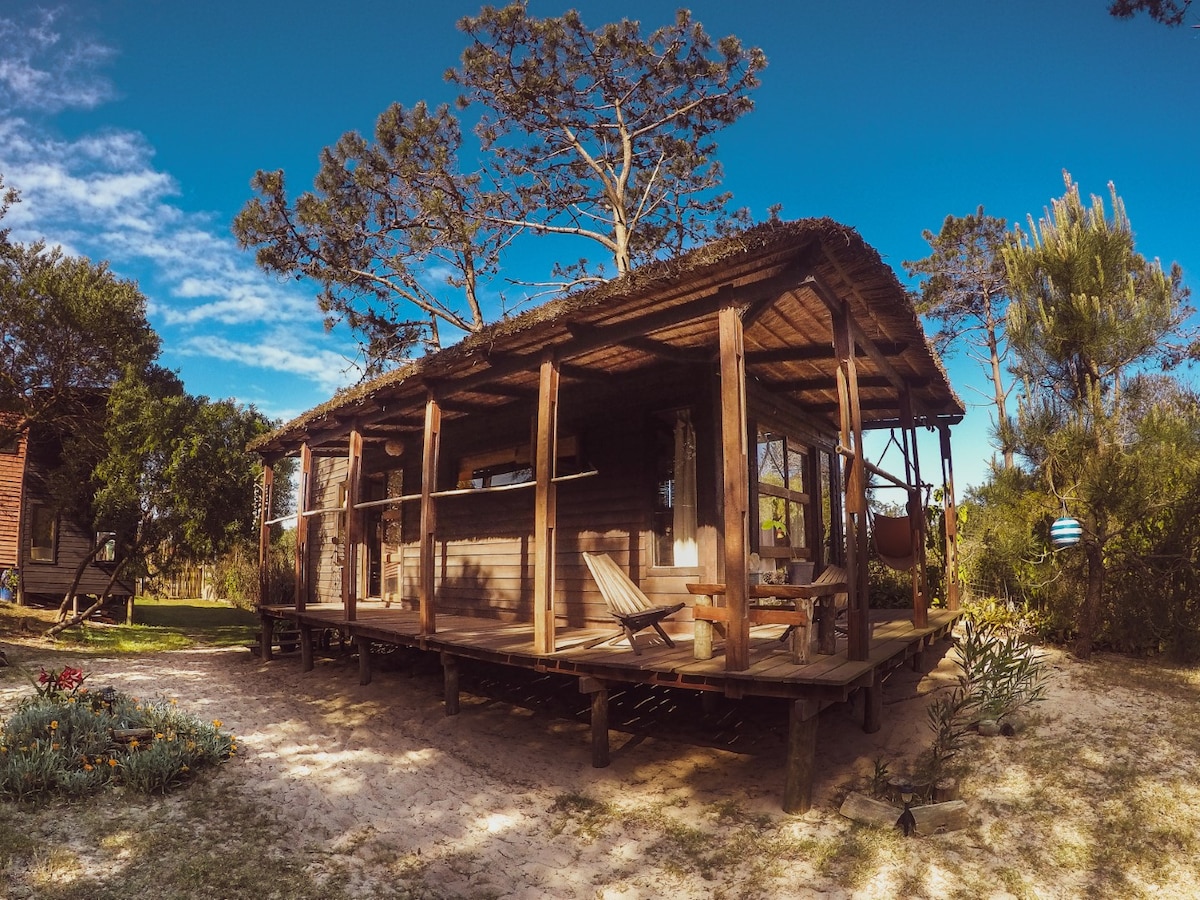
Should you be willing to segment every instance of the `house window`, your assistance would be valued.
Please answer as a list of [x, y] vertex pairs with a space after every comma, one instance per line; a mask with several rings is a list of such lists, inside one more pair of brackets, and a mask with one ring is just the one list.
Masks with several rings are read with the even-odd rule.
[[[482, 488], [529, 483], [535, 480], [531, 444], [525, 443], [464, 457], [460, 461], [457, 488]], [[557, 459], [553, 475], [558, 476], [582, 472], [578, 438], [574, 435], [565, 435], [557, 440]]]
[[655, 456], [655, 492], [653, 516], [653, 541], [654, 563], [659, 566], [680, 567], [694, 567], [699, 565], [697, 538], [696, 475], [696, 437], [689, 410], [677, 410], [657, 417], [653, 421]]
[[16, 455], [19, 451], [19, 447], [20, 439], [19, 435], [13, 435], [6, 440], [0, 441], [0, 454]]
[[57, 524], [57, 517], [53, 510], [43, 505], [34, 505], [32, 509], [30, 558], [32, 561], [54, 563], [56, 556]]
[[113, 563], [116, 559], [116, 534], [112, 532], [97, 532], [95, 540], [95, 546], [100, 548], [94, 558], [95, 563]]
[[808, 526], [810, 495], [808, 482], [809, 448], [781, 433], [759, 430], [756, 459], [757, 465], [756, 491], [757, 495], [759, 556], [787, 559], [808, 557]]

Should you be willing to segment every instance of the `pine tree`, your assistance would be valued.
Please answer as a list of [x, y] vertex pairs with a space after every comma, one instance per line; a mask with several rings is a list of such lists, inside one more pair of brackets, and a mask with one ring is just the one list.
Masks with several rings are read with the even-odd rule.
[[1106, 580], [1105, 547], [1120, 531], [1148, 510], [1167, 501], [1138, 460], [1150, 449], [1140, 437], [1138, 418], [1123, 402], [1130, 382], [1147, 372], [1168, 369], [1183, 358], [1189, 341], [1181, 326], [1190, 312], [1178, 265], [1168, 273], [1136, 252], [1133, 233], [1121, 199], [1110, 183], [1112, 217], [1107, 217], [1102, 199], [1094, 197], [1086, 207], [1069, 175], [1064, 172], [1066, 192], [1037, 223], [1030, 219], [1028, 235], [1018, 228], [1014, 242], [1002, 251], [1012, 296], [1008, 312], [1008, 338], [1015, 357], [1015, 372], [1021, 386], [1015, 435], [1020, 450], [1041, 476], [1049, 495], [1072, 507], [1084, 525], [1085, 591], [1077, 617], [1076, 653], [1088, 657], [1099, 625]]

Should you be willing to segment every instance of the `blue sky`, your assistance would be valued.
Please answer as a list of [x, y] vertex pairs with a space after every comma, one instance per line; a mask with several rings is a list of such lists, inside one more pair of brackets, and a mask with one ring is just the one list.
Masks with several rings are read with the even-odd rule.
[[[51, 6], [12, 0], [0, 7], [0, 174], [24, 196], [6, 220], [19, 240], [43, 239], [110, 264], [118, 274], [139, 281], [164, 344], [163, 363], [179, 370], [190, 391], [254, 404], [272, 417], [291, 418], [355, 379], [353, 344], [344, 333], [325, 334], [311, 287], [264, 276], [232, 239], [229, 222], [250, 196], [249, 180], [257, 169], [284, 168], [293, 191], [310, 186], [319, 151], [349, 129], [368, 132], [389, 102], [451, 101], [453, 92], [441, 77], [465, 46], [454, 22], [479, 10], [474, 3], [348, 2], [338, 5], [300, 0], [182, 3], [165, 0], [71, 0]], [[694, 15], [715, 37], [731, 33], [764, 50], [769, 60], [753, 112], [719, 137], [720, 155], [735, 202], [762, 219], [772, 203], [783, 203], [783, 217], [828, 216], [855, 227], [894, 267], [928, 253], [921, 232], [982, 205], [992, 214], [1023, 222], [1063, 192], [1062, 171], [1068, 169], [1085, 194], [1106, 195], [1111, 180], [1123, 197], [1144, 255], [1182, 264], [1190, 285], [1200, 270], [1200, 102], [1200, 32], [1108, 17], [1106, 0], [978, 0], [824, 2], [763, 0], [722, 3], [691, 3]], [[986, 410], [977, 410], [954, 435], [959, 484], [979, 482], [988, 456]], [[670, 20], [678, 2], [589, 2], [574, 3], [590, 26], [625, 17], [640, 19], [647, 31]], [[979, 403], [980, 376], [966, 360], [950, 358], [951, 377], [967, 404]], [[569, 5], [530, 0], [534, 15], [557, 15]]]

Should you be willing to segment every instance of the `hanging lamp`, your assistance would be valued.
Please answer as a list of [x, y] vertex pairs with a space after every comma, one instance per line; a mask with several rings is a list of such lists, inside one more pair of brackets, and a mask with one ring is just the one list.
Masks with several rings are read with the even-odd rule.
[[1050, 529], [1050, 539], [1055, 548], [1059, 549], [1077, 545], [1081, 542], [1083, 530], [1080, 522], [1076, 519], [1067, 515], [1064, 509], [1064, 514], [1053, 523]]

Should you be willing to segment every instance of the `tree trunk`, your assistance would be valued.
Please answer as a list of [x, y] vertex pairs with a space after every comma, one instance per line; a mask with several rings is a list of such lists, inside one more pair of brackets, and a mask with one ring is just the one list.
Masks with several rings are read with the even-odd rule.
[[93, 551], [81, 560], [76, 569], [71, 583], [65, 594], [58, 610], [57, 618], [60, 623], [67, 618], [67, 608], [73, 608], [79, 584], [85, 571], [104, 546], [98, 544]]
[[1087, 563], [1087, 578], [1085, 594], [1079, 616], [1079, 629], [1074, 648], [1076, 656], [1081, 659], [1089, 659], [1099, 622], [1105, 579], [1103, 546], [1097, 541], [1087, 541], [1084, 545]]
[[79, 624], [96, 611], [101, 608], [110, 596], [113, 587], [119, 578], [121, 572], [130, 557], [127, 556], [115, 566], [108, 583], [95, 602], [81, 613], [77, 613], [64, 621], [60, 621], [44, 633], [44, 637], [51, 639], [64, 630]]
[[1005, 470], [1011, 470], [1016, 465], [1008, 423], [1006, 407], [1007, 392], [1004, 387], [996, 325], [989, 306], [986, 321], [987, 344], [989, 352], [994, 392], [994, 400], [997, 411], [997, 435], [1001, 445]]

